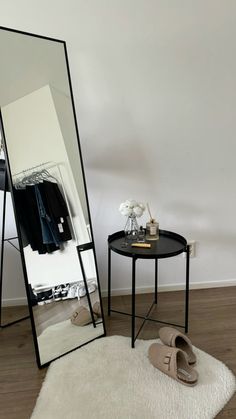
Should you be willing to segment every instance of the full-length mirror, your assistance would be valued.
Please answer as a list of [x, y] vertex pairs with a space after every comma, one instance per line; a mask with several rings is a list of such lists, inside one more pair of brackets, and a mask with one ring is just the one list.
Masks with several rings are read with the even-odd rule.
[[1, 132], [5, 145], [5, 153], [7, 161], [23, 264], [37, 357], [39, 366], [45, 365], [52, 360], [104, 334], [104, 329], [93, 239], [76, 121], [65, 42], [8, 29], [0, 28], [0, 54], [1, 58], [0, 77]]

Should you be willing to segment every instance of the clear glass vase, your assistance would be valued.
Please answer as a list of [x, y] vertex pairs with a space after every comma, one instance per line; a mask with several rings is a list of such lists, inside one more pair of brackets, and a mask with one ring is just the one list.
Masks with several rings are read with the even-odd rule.
[[125, 234], [125, 238], [129, 241], [134, 241], [137, 239], [138, 235], [139, 228], [136, 216], [134, 215], [130, 215], [132, 216], [128, 216], [124, 229]]

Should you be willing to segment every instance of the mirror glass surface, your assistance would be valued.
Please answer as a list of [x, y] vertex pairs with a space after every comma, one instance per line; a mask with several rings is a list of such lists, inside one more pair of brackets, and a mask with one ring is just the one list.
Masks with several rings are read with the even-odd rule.
[[[8, 30], [1, 28], [0, 33], [0, 54], [1, 58], [0, 77], [0, 100], [2, 124], [2, 135], [5, 140], [5, 152], [8, 159], [13, 189], [13, 198], [20, 239], [22, 244], [28, 296], [30, 298], [33, 330], [38, 350], [39, 364], [43, 365], [55, 358], [104, 334], [103, 321], [99, 315], [96, 319], [96, 328], [92, 321], [76, 246], [92, 241], [90, 220], [74, 113], [64, 42]], [[88, 286], [91, 303], [100, 303], [100, 294], [93, 249], [81, 253], [82, 260]], [[82, 313], [77, 320], [72, 323], [70, 318], [78, 312]], [[78, 324], [83, 316], [86, 326]]]

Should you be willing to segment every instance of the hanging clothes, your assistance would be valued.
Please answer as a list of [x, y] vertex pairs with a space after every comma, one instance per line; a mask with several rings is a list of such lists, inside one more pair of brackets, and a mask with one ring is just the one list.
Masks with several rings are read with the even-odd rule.
[[72, 239], [70, 229], [67, 218], [69, 215], [66, 203], [57, 184], [49, 181], [42, 181], [44, 182], [33, 185], [27, 185], [25, 189], [14, 189], [14, 196], [18, 218], [21, 229], [23, 246], [26, 247], [29, 243], [33, 251], [38, 251], [39, 254], [51, 253], [61, 248], [63, 243]]
[[14, 200], [21, 231], [22, 243], [25, 248], [29, 243], [33, 251], [37, 251], [41, 254], [45, 254], [47, 251], [46, 247], [43, 244], [41, 228], [40, 222], [38, 214], [38, 209], [35, 195], [34, 188], [28, 185], [25, 189], [14, 189]]
[[49, 215], [56, 225], [56, 230], [59, 237], [59, 242], [64, 242], [72, 239], [71, 233], [68, 221], [69, 214], [67, 206], [63, 196], [62, 195], [57, 183], [54, 183], [49, 181], [45, 181], [37, 185], [41, 194], [45, 207], [47, 214]]
[[39, 189], [39, 185], [35, 185], [34, 187], [39, 216], [41, 227], [43, 244], [55, 244], [55, 246], [59, 247], [60, 243], [60, 239], [58, 230], [54, 219], [50, 217], [45, 208], [41, 193]]

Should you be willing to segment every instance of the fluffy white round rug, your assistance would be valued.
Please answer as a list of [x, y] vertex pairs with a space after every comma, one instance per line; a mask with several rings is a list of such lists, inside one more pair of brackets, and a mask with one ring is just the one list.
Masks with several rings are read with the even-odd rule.
[[147, 354], [150, 344], [160, 340], [137, 340], [135, 349], [130, 348], [130, 338], [118, 336], [113, 336], [99, 339], [54, 362], [49, 369], [31, 418], [36, 419], [152, 419], [213, 419], [232, 396], [236, 388], [234, 375], [224, 364], [199, 349], [195, 348], [198, 362], [196, 368], [199, 374], [199, 383], [194, 387], [186, 387], [165, 375], [150, 364]]

